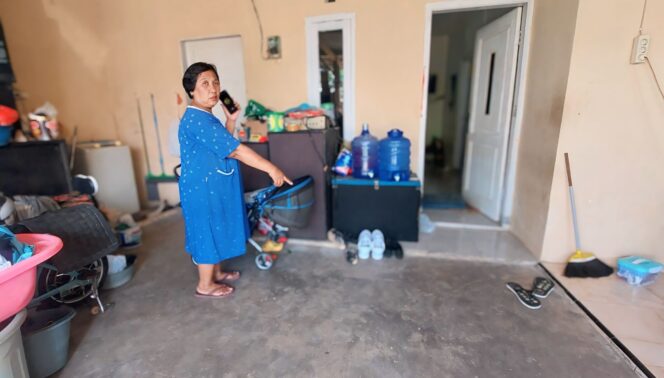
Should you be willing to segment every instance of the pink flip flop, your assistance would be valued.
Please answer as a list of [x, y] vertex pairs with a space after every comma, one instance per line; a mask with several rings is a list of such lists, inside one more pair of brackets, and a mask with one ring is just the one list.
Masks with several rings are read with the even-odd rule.
[[230, 288], [230, 291], [226, 293], [216, 295], [215, 293], [220, 292], [220, 288], [212, 292], [207, 294], [199, 292], [197, 289], [195, 292], [195, 296], [201, 298], [224, 298], [229, 296], [234, 292], [235, 288], [231, 286], [227, 285], [226, 286]]
[[[223, 273], [225, 273], [225, 274], [224, 278], [220, 280], [216, 280], [215, 283], [219, 284], [223, 284], [226, 282], [233, 282], [239, 280], [241, 277], [241, 272], [237, 271], [228, 271]], [[231, 279], [227, 278], [230, 276], [234, 276], [232, 275], [237, 275], [237, 278]]]

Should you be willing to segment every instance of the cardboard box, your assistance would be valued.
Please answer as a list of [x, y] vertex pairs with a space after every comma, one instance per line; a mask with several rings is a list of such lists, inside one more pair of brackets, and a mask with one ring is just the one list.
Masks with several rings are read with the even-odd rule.
[[250, 135], [254, 135], [267, 136], [268, 134], [268, 130], [266, 122], [258, 119], [251, 118], [247, 118], [243, 124], [245, 127], [250, 128]]

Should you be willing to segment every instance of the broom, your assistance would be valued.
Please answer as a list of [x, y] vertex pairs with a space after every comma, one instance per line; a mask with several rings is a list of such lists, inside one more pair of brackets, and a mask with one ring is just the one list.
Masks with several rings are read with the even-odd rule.
[[568, 263], [564, 271], [565, 277], [602, 277], [611, 275], [613, 272], [613, 268], [607, 265], [595, 257], [592, 253], [581, 250], [579, 233], [573, 187], [568, 153], [564, 153], [565, 159], [568, 182], [569, 195], [573, 221], [575, 240], [576, 252], [568, 259]]

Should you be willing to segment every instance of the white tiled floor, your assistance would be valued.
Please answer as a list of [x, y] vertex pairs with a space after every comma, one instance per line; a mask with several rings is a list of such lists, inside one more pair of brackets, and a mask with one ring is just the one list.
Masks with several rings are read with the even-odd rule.
[[632, 287], [614, 274], [608, 277], [594, 279], [590, 278], [567, 278], [562, 275], [565, 264], [544, 263], [554, 276], [624, 344], [655, 376], [664, 377], [664, 278], [660, 277], [656, 282], [649, 286], [641, 287]]
[[468, 260], [487, 261], [512, 264], [536, 264], [537, 260], [516, 237], [507, 231], [461, 229], [437, 227], [432, 234], [420, 233], [418, 242], [400, 242], [407, 254], [424, 255], [432, 257], [442, 257]]

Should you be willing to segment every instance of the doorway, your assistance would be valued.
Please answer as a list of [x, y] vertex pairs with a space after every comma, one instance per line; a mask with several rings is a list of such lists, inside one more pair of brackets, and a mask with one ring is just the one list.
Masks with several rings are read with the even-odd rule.
[[[241, 36], [228, 36], [226, 37], [216, 37], [186, 40], [181, 42], [182, 49], [183, 71], [190, 65], [196, 62], [204, 62], [214, 64], [220, 77], [221, 86], [239, 103], [243, 106], [247, 103], [247, 98], [243, 52], [243, 48]], [[220, 104], [216, 104], [212, 110], [214, 115], [224, 123], [226, 122], [225, 116]], [[243, 118], [243, 113], [240, 114], [240, 123]]]
[[524, 27], [524, 4], [507, 2], [503, 6], [495, 5], [501, 1], [492, 1], [494, 8], [446, 9], [442, 12], [436, 12], [436, 4], [429, 6], [431, 24], [428, 28], [427, 85], [425, 89], [421, 135], [425, 143], [420, 155], [421, 173], [424, 182], [423, 205], [425, 212], [436, 224], [494, 228], [498, 229], [507, 227], [511, 210], [513, 163], [515, 126], [515, 111], [520, 103], [515, 98], [523, 55], [521, 45]]
[[313, 17], [306, 18], [308, 97], [308, 103], [323, 109], [334, 124], [340, 128], [344, 139], [350, 141], [355, 135], [355, 64], [354, 39], [355, 19], [354, 14], [337, 14], [325, 16]]

